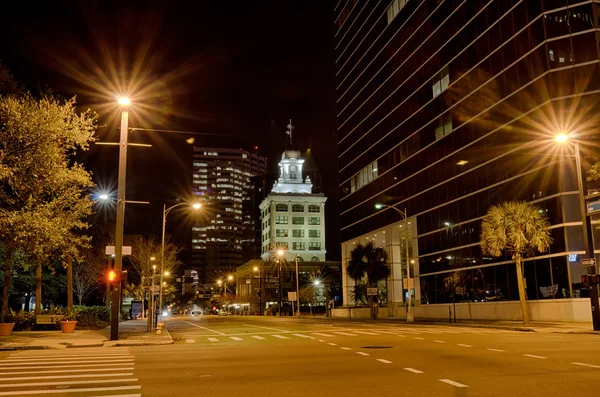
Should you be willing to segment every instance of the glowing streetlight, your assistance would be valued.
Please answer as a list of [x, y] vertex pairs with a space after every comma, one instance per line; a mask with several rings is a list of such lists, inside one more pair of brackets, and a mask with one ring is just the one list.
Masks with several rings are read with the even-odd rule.
[[568, 141], [568, 135], [563, 133], [560, 133], [555, 136], [555, 140], [560, 143], [564, 143]]
[[171, 273], [167, 271], [165, 272], [164, 273], [165, 276], [169, 276], [170, 274]]
[[109, 198], [108, 194], [100, 194], [98, 197], [99, 199], [104, 200], [108, 200]]
[[[153, 255], [151, 258], [150, 256], [150, 260], [153, 261], [156, 259]], [[154, 264], [154, 269], [156, 267]]]
[[258, 271], [259, 270], [258, 266], [254, 266], [253, 269], [253, 271]]
[[199, 209], [201, 208], [201, 204], [199, 203], [195, 203], [192, 205], [193, 209]]
[[228, 278], [229, 281], [232, 281], [233, 279], [233, 275], [229, 275]]
[[122, 106], [129, 106], [131, 104], [131, 100], [129, 98], [125, 97], [120, 97], [118, 100], [118, 104]]
[[[300, 310], [299, 287], [299, 281], [298, 258], [298, 254], [288, 252], [282, 249], [277, 249], [276, 253], [282, 260], [287, 252], [294, 255], [295, 266], [296, 274], [296, 291], [297, 311], [297, 316], [300, 317]], [[280, 295], [281, 293], [281, 263], [280, 265], [279, 275], [280, 287]], [[281, 294], [280, 296], [280, 309], [281, 307]], [[281, 317], [281, 308], [279, 313]]]
[[319, 284], [320, 286], [320, 280], [316, 280], [315, 279], [314, 284], [318, 286]]
[[219, 286], [222, 285], [222, 280], [218, 279], [220, 280], [217, 280], [217, 283]]
[[156, 270], [156, 265], [154, 265], [152, 266], [153, 270]]

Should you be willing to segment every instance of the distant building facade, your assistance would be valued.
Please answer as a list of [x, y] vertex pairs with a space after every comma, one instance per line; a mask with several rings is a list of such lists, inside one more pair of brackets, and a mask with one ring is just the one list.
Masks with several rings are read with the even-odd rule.
[[195, 147], [193, 151], [193, 194], [205, 203], [200, 221], [192, 227], [192, 267], [198, 270], [199, 283], [209, 283], [254, 257], [260, 246], [255, 237], [256, 210], [255, 191], [252, 178], [258, 175], [265, 174], [267, 163], [265, 158], [242, 149], [212, 148]]

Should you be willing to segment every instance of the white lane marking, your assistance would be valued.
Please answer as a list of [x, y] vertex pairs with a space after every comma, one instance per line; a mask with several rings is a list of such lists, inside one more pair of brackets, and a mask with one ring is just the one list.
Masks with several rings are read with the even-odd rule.
[[438, 379], [438, 381], [449, 384], [456, 387], [463, 388], [467, 388], [468, 386], [464, 384], [459, 383], [448, 379]]
[[407, 337], [405, 335], [399, 334], [395, 336], [402, 337]]
[[473, 347], [472, 345], [464, 344], [457, 344], [457, 346], [465, 347], [469, 348]]
[[390, 364], [393, 362], [388, 360], [382, 359], [377, 359], [377, 361], [388, 364]]
[[272, 336], [276, 338], [283, 339], [288, 339], [290, 338], [285, 336], [273, 334]]
[[584, 366], [594, 368], [600, 368], [600, 366], [596, 365], [594, 365], [578, 362], [572, 362], [571, 364], [582, 366]]
[[346, 350], [353, 350], [351, 348], [347, 347], [342, 347], [339, 349]]
[[245, 326], [258, 328], [275, 331], [280, 332], [287, 332], [284, 330], [273, 328], [261, 326], [246, 324], [242, 324]]
[[[97, 360], [90, 360], [92, 361], [84, 360], [71, 360], [69, 361], [54, 361], [39, 363], [33, 363], [38, 365], [45, 364], [43, 365], [50, 364], [78, 364], [93, 363], [97, 363]], [[108, 360], [103, 360], [99, 362], [106, 363], [126, 363], [124, 362], [131, 363], [133, 360], [133, 358], [124, 358], [126, 359]], [[15, 365], [26, 364], [24, 363], [0, 363], [0, 367], [10, 367]], [[40, 368], [46, 368], [44, 367], [37, 367]]]
[[425, 338], [421, 337], [413, 337], [413, 339], [422, 340], [426, 339]]
[[318, 340], [318, 342], [327, 342], [324, 340]]
[[79, 369], [69, 369], [67, 370], [63, 369], [59, 370], [39, 371], [30, 371], [8, 372], [0, 372], [0, 381], [1, 380], [6, 378], [1, 378], [1, 376], [10, 375], [21, 375], [36, 374], [59, 373], [87, 372], [98, 371], [130, 371], [134, 370], [134, 367], [130, 367], [126, 368], [118, 367], [120, 368], [101, 368]]
[[209, 337], [208, 340], [212, 342], [216, 342], [220, 341], [218, 339], [213, 337]]
[[3, 381], [28, 380], [46, 379], [77, 378], [83, 378], [104, 377], [127, 376], [133, 376], [133, 372], [129, 373], [119, 373], [118, 375], [112, 374], [95, 374], [75, 375], [71, 374], [67, 375], [40, 376], [18, 377], [6, 377], [0, 378], [0, 382]]
[[225, 336], [226, 334], [204, 327], [198, 325], [191, 322], [185, 321], [183, 321], [183, 322], [199, 328], [215, 333], [222, 336]]
[[524, 356], [538, 359], [545, 359], [548, 357], [534, 355], [528, 354], [523, 354]]
[[352, 332], [360, 334], [369, 335], [377, 335], [379, 334], [371, 332], [363, 331], [352, 331]]
[[379, 330], [377, 330], [377, 332], [382, 333], [388, 334], [392, 334], [394, 335], [398, 333], [399, 332], [406, 332], [404, 331], [399, 331], [401, 330], [395, 331]]
[[313, 333], [313, 335], [316, 335], [326, 337], [334, 337], [334, 335], [327, 334], [323, 333]]
[[265, 340], [265, 338], [260, 336], [254, 335], [252, 336], [251, 337], [258, 340]]
[[69, 382], [71, 381], [48, 382], [26, 383], [21, 382], [17, 384], [0, 384], [0, 388], [20, 387], [41, 386], [66, 385], [89, 384], [100, 383], [117, 383], [132, 382], [136, 382], [139, 380], [136, 378], [128, 378], [126, 379], [106, 379], [101, 381], [97, 380], [77, 381]]
[[291, 334], [294, 336], [305, 338], [312, 339], [316, 339], [313, 337], [301, 334]]
[[446, 341], [438, 340], [433, 340], [433, 342], [438, 343], [448, 343]]
[[142, 397], [142, 394], [120, 394], [116, 395], [112, 395], [94, 396], [95, 397]]
[[369, 356], [369, 354], [364, 352], [356, 352], [356, 354], [363, 356]]
[[237, 337], [231, 337], [229, 338], [235, 341], [241, 341], [244, 339]]
[[111, 387], [89, 388], [66, 389], [48, 390], [36, 390], [16, 391], [0, 392], [0, 396], [9, 395], [23, 395], [44, 394], [48, 394], [71, 393], [94, 392], [114, 391], [123, 390], [134, 390], [141, 389], [141, 385], [135, 385], [133, 386], [121, 386]]
[[413, 373], [420, 374], [424, 373], [425, 372], [412, 368], [402, 368], [405, 370]]
[[333, 332], [333, 333], [338, 335], [353, 336], [357, 336], [357, 335], [349, 333], [341, 332]]
[[488, 348], [485, 350], [496, 352], [504, 352], [505, 350], [500, 349]]
[[328, 345], [333, 346], [337, 346], [337, 344], [335, 343], [328, 343]]
[[193, 339], [186, 339], [186, 342], [189, 343], [195, 343], [195, 340]]
[[120, 355], [96, 356], [62, 355], [58, 355], [50, 356], [46, 358], [17, 358], [13, 358], [2, 360], [2, 362], [28, 362], [34, 364], [42, 364], [46, 361], [50, 360], [54, 360], [66, 358], [87, 359], [95, 359], [99, 360], [119, 358], [130, 358], [134, 357], [128, 354], [124, 355], [118, 354]]
[[[60, 368], [72, 368], [93, 367], [105, 367], [109, 366], [110, 367], [121, 366], [132, 365], [134, 362], [128, 362], [124, 363], [101, 364], [91, 364], [69, 365], [64, 365]], [[24, 366], [22, 367], [17, 367], [1, 368], [6, 370], [25, 369], [47, 369], [47, 366]]]

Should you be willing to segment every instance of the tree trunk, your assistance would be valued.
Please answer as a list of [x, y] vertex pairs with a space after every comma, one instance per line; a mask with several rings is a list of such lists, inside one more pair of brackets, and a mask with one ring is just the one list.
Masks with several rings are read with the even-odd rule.
[[3, 315], [9, 313], [9, 294], [11, 279], [12, 256], [13, 252], [12, 247], [6, 246], [5, 271], [5, 275], [3, 289], [3, 294], [2, 313]]
[[519, 297], [524, 325], [529, 325], [529, 317], [526, 300], [525, 290], [523, 278], [522, 263], [522, 258], [518, 257], [515, 259], [516, 267], [517, 279], [518, 283]]
[[67, 263], [67, 313], [69, 316], [72, 312], [73, 308], [73, 273], [72, 262], [70, 259]]
[[36, 304], [35, 309], [35, 315], [37, 315], [41, 314], [42, 296], [42, 266], [41, 264], [37, 264], [36, 269], [36, 293], [35, 300]]

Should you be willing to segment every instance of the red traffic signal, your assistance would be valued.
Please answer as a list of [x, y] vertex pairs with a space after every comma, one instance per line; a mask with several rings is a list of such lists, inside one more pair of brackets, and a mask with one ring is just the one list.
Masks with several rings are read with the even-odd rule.
[[106, 275], [106, 279], [108, 283], [113, 283], [118, 282], [120, 281], [119, 272], [118, 272], [114, 270], [109, 270]]
[[582, 283], [587, 284], [593, 285], [600, 284], [600, 275], [582, 275]]

